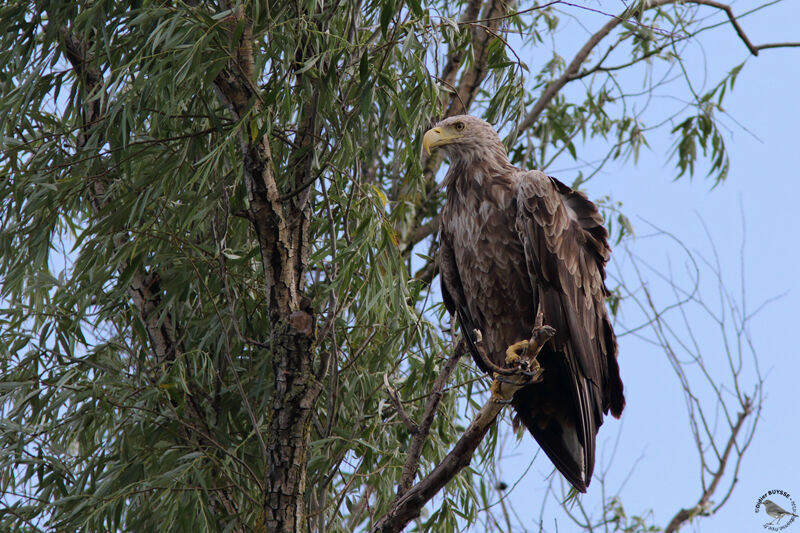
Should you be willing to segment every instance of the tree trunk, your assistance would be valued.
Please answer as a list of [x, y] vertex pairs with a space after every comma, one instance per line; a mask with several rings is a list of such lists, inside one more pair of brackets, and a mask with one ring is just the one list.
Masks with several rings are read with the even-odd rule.
[[306, 484], [306, 471], [313, 407], [320, 391], [319, 383], [315, 379], [312, 366], [313, 336], [305, 326], [311, 324], [311, 315], [303, 310], [291, 314], [290, 323], [280, 323], [273, 336], [275, 344], [273, 351], [274, 391], [270, 409], [271, 417], [268, 424], [267, 457], [268, 470], [264, 494], [264, 532], [304, 532], [305, 514], [304, 500]]

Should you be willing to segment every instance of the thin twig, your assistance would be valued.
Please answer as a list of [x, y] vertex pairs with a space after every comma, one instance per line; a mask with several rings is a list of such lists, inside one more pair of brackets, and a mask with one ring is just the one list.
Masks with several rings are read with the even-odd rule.
[[389, 383], [388, 375], [384, 374], [384, 384], [390, 399], [396, 411], [409, 432], [413, 435], [417, 434], [419, 427], [409, 416], [403, 407], [396, 389]]
[[703, 492], [697, 504], [689, 509], [681, 509], [672, 519], [663, 533], [674, 533], [686, 522], [698, 515], [707, 512], [711, 497], [716, 490], [725, 472], [727, 463], [731, 452], [736, 444], [736, 440], [745, 420], [752, 412], [752, 405], [746, 405], [743, 411], [739, 413], [737, 421], [732, 430], [724, 451], [710, 485]]

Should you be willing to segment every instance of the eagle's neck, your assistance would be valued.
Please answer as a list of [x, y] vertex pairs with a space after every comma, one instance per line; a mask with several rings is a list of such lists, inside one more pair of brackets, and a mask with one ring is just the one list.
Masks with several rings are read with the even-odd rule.
[[452, 194], [458, 194], [458, 189], [478, 187], [478, 189], [488, 187], [497, 182], [509, 183], [512, 175], [516, 169], [510, 163], [504, 149], [489, 150], [479, 154], [472, 151], [464, 151], [451, 156], [450, 166], [442, 184], [448, 190], [448, 197]]

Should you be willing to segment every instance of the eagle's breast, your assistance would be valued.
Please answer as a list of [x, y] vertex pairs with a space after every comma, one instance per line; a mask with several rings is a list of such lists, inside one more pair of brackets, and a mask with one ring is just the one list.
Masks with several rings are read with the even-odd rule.
[[515, 182], [475, 172], [455, 181], [448, 191], [448, 200], [442, 214], [443, 229], [452, 243], [457, 269], [460, 274], [467, 306], [483, 336], [485, 345], [495, 361], [502, 365], [505, 348], [512, 343], [529, 337], [535, 317], [534, 300], [522, 242], [515, 228], [516, 211]]

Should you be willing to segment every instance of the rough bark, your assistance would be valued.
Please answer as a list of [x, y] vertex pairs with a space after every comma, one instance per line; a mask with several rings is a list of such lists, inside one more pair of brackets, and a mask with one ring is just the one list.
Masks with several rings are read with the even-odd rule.
[[[298, 355], [311, 353], [313, 340], [311, 336], [289, 324], [285, 324], [280, 331], [274, 332], [273, 365], [275, 380], [275, 388], [270, 409], [272, 415], [269, 425], [270, 431], [267, 442], [267, 458], [268, 470], [264, 501], [265, 510], [264, 531], [275, 532], [303, 531], [305, 516], [304, 497], [306, 489], [306, 477], [312, 415], [315, 400], [319, 393], [319, 383], [314, 378], [310, 357], [303, 357]], [[299, 310], [294, 321], [302, 327], [310, 316]]]
[[[315, 342], [315, 315], [302, 291], [308, 244], [309, 205], [304, 194], [297, 198], [282, 198], [276, 179], [268, 137], [252, 138], [246, 133], [254, 128], [241, 128], [240, 135], [243, 176], [248, 193], [248, 216], [258, 242], [264, 274], [264, 285], [271, 320], [270, 353], [272, 360], [274, 393], [269, 407], [265, 463], [267, 468], [263, 497], [263, 513], [257, 529], [261, 531], [291, 533], [304, 531], [306, 472], [313, 408], [321, 390], [312, 365]], [[261, 106], [258, 91], [253, 80], [252, 29], [239, 8], [227, 20], [231, 39], [238, 24], [246, 24], [238, 42], [231, 42], [232, 55], [227, 67], [220, 72], [215, 82], [219, 96], [235, 119], [255, 121], [255, 129], [260, 129]], [[298, 134], [298, 154], [306, 153], [313, 134], [313, 111], [305, 107], [303, 125]], [[293, 184], [308, 175], [307, 154], [292, 158]]]

